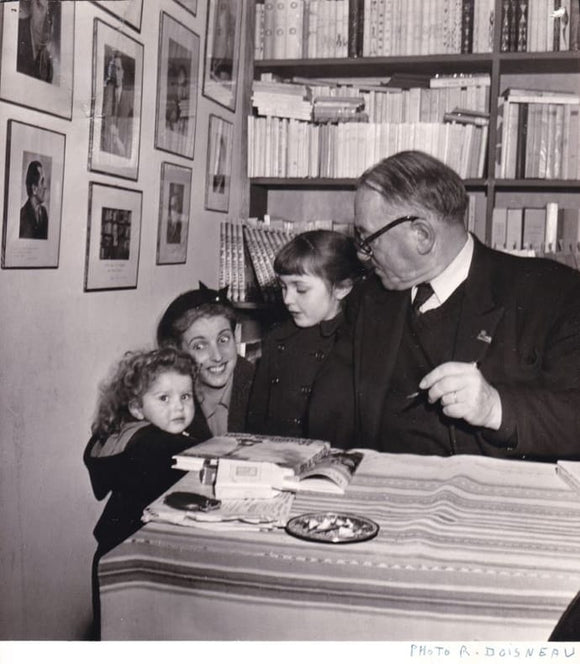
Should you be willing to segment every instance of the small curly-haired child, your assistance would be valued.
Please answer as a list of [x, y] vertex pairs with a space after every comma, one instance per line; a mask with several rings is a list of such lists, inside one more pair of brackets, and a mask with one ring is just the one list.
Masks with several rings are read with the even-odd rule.
[[119, 544], [142, 526], [141, 517], [144, 508], [174, 484], [184, 473], [172, 468], [172, 456], [199, 442], [189, 437], [186, 431], [193, 419], [195, 411], [193, 388], [197, 370], [192, 358], [182, 351], [170, 347], [148, 351], [129, 351], [119, 362], [111, 378], [101, 385], [96, 416], [92, 425], [92, 436], [85, 450], [83, 459], [89, 473], [94, 494], [99, 501], [112, 493], [93, 532], [98, 543], [93, 566], [93, 597], [96, 630], [98, 623], [98, 605], [97, 564], [102, 555]]

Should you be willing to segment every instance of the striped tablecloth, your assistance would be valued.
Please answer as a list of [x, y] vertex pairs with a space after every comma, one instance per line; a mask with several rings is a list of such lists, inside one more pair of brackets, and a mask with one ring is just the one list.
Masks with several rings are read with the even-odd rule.
[[298, 493], [292, 508], [293, 515], [320, 510], [339, 510], [368, 516], [380, 525], [379, 535], [371, 541], [342, 545], [317, 544], [296, 539], [282, 531], [219, 533], [153, 522], [106, 556], [100, 564], [103, 639], [302, 640], [546, 640], [563, 611], [580, 588], [580, 495], [557, 476], [554, 465], [466, 456], [446, 458], [367, 453], [345, 496]]

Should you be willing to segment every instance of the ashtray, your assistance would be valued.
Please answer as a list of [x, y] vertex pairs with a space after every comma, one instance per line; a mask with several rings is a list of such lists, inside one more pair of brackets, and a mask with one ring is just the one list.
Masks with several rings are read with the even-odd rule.
[[164, 501], [166, 504], [173, 508], [186, 511], [200, 511], [205, 512], [217, 509], [221, 506], [221, 501], [195, 493], [175, 491], [165, 496]]
[[304, 540], [333, 544], [338, 544], [360, 542], [374, 538], [379, 531], [379, 526], [373, 520], [353, 514], [336, 512], [313, 512], [304, 514], [291, 518], [286, 525], [285, 529], [288, 534]]

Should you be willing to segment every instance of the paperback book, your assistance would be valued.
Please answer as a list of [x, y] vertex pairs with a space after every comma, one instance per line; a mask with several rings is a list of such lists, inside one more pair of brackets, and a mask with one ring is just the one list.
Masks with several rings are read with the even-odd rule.
[[216, 498], [271, 498], [279, 491], [309, 491], [339, 494], [344, 493], [363, 457], [363, 453], [358, 451], [345, 451], [333, 449], [327, 441], [308, 439], [235, 433], [224, 436], [215, 437], [174, 456], [174, 465], [177, 469], [192, 471], [205, 475], [215, 473], [215, 478], [210, 476], [207, 481], [215, 486]]

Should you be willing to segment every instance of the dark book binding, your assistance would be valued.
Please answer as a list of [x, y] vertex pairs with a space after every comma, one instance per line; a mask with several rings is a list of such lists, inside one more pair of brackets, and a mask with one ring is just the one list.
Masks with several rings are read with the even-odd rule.
[[516, 51], [521, 52], [527, 51], [528, 18], [528, 8], [529, 0], [518, 0], [517, 21], [517, 36]]
[[348, 13], [348, 57], [354, 58], [362, 56], [364, 19], [364, 0], [349, 0]]
[[461, 53], [473, 53], [473, 36], [474, 14], [474, 0], [462, 0], [462, 12], [461, 35]]

